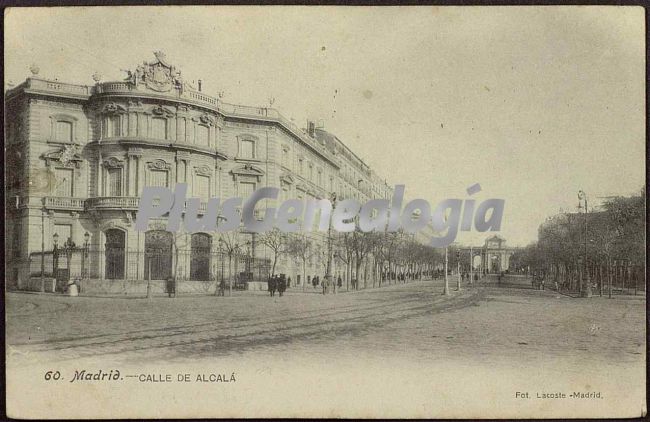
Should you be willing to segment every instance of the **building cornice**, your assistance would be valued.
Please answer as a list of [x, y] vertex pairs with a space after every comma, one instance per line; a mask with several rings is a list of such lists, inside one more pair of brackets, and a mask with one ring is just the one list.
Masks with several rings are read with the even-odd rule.
[[186, 151], [206, 155], [223, 160], [228, 160], [230, 157], [216, 150], [208, 148], [204, 148], [189, 144], [172, 142], [168, 143], [157, 140], [150, 140], [143, 138], [123, 138], [121, 139], [95, 141], [91, 141], [88, 143], [88, 147], [94, 147], [98, 148], [105, 145], [143, 146], [166, 149]]

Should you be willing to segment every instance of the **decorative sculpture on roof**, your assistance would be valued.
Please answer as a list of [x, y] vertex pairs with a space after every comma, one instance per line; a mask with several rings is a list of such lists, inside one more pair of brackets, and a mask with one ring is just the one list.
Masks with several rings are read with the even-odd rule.
[[127, 71], [127, 81], [137, 86], [143, 84], [148, 88], [158, 92], [168, 92], [174, 88], [183, 89], [183, 82], [181, 76], [181, 72], [172, 65], [168, 63], [165, 54], [159, 50], [153, 53], [157, 60], [150, 62], [144, 62], [136, 68], [135, 72]]

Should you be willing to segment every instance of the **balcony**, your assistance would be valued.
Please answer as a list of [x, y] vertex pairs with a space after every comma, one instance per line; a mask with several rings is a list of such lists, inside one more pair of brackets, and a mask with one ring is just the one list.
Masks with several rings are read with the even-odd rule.
[[44, 204], [45, 208], [50, 209], [73, 210], [80, 211], [84, 210], [84, 204], [85, 200], [81, 198], [61, 197], [44, 197]]
[[[140, 197], [92, 197], [94, 198], [89, 198], [85, 201], [86, 209], [105, 210], [138, 210]], [[199, 214], [204, 214], [207, 208], [207, 202], [201, 202], [199, 209]], [[153, 205], [158, 205], [160, 201], [154, 199]]]
[[109, 209], [132, 210], [137, 210], [139, 206], [139, 197], [95, 197], [86, 199], [86, 209]]

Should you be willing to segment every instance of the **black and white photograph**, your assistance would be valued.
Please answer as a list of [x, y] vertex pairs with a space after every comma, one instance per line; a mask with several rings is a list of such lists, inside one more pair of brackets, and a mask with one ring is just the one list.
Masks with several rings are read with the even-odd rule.
[[23, 419], [346, 418], [490, 418], [629, 418], [646, 416], [646, 77], [645, 9], [636, 6], [94, 6], [8, 7], [4, 11], [4, 178], [6, 409], [8, 417]]

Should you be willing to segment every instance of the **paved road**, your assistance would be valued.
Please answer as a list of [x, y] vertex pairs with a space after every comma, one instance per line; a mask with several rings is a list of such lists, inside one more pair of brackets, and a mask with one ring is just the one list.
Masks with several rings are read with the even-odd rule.
[[585, 358], [596, 365], [602, 362], [626, 365], [645, 359], [645, 298], [573, 299], [548, 291], [531, 290], [529, 281], [510, 276], [501, 287], [491, 278], [446, 297], [441, 295], [441, 281], [423, 281], [371, 290], [327, 296], [296, 293], [273, 298], [260, 294], [245, 294], [232, 297], [191, 297], [143, 299], [79, 298], [13, 293], [7, 295], [7, 342], [10, 361], [22, 366], [32, 361], [62, 361], [92, 359], [102, 356], [123, 363], [179, 361], [222, 356], [261, 355], [359, 356], [369, 354], [375, 357], [400, 353], [410, 360], [427, 360], [433, 354], [456, 359], [529, 362], [548, 358], [572, 360]]
[[[7, 295], [7, 383], [12, 411], [31, 418], [60, 417], [183, 417], [435, 417], [622, 417], [638, 416], [643, 412], [645, 376], [645, 297], [575, 299], [549, 291], [532, 290], [527, 279], [510, 277], [499, 286], [493, 278], [443, 297], [441, 281], [426, 281], [329, 296], [294, 292], [281, 298], [239, 293], [233, 297], [192, 297], [141, 299], [79, 298], [11, 293]], [[78, 370], [97, 371], [119, 370], [123, 378], [115, 382], [69, 382]], [[598, 391], [604, 399], [532, 400], [537, 393], [553, 392]], [[236, 374], [236, 383], [206, 383], [193, 380], [201, 373]], [[191, 374], [193, 383], [151, 383], [145, 377], [176, 376], [181, 373]], [[45, 380], [46, 371], [60, 371], [62, 378], [59, 382]], [[531, 399], [521, 399], [516, 393], [529, 392]], [[44, 406], [34, 407], [34, 399]]]

